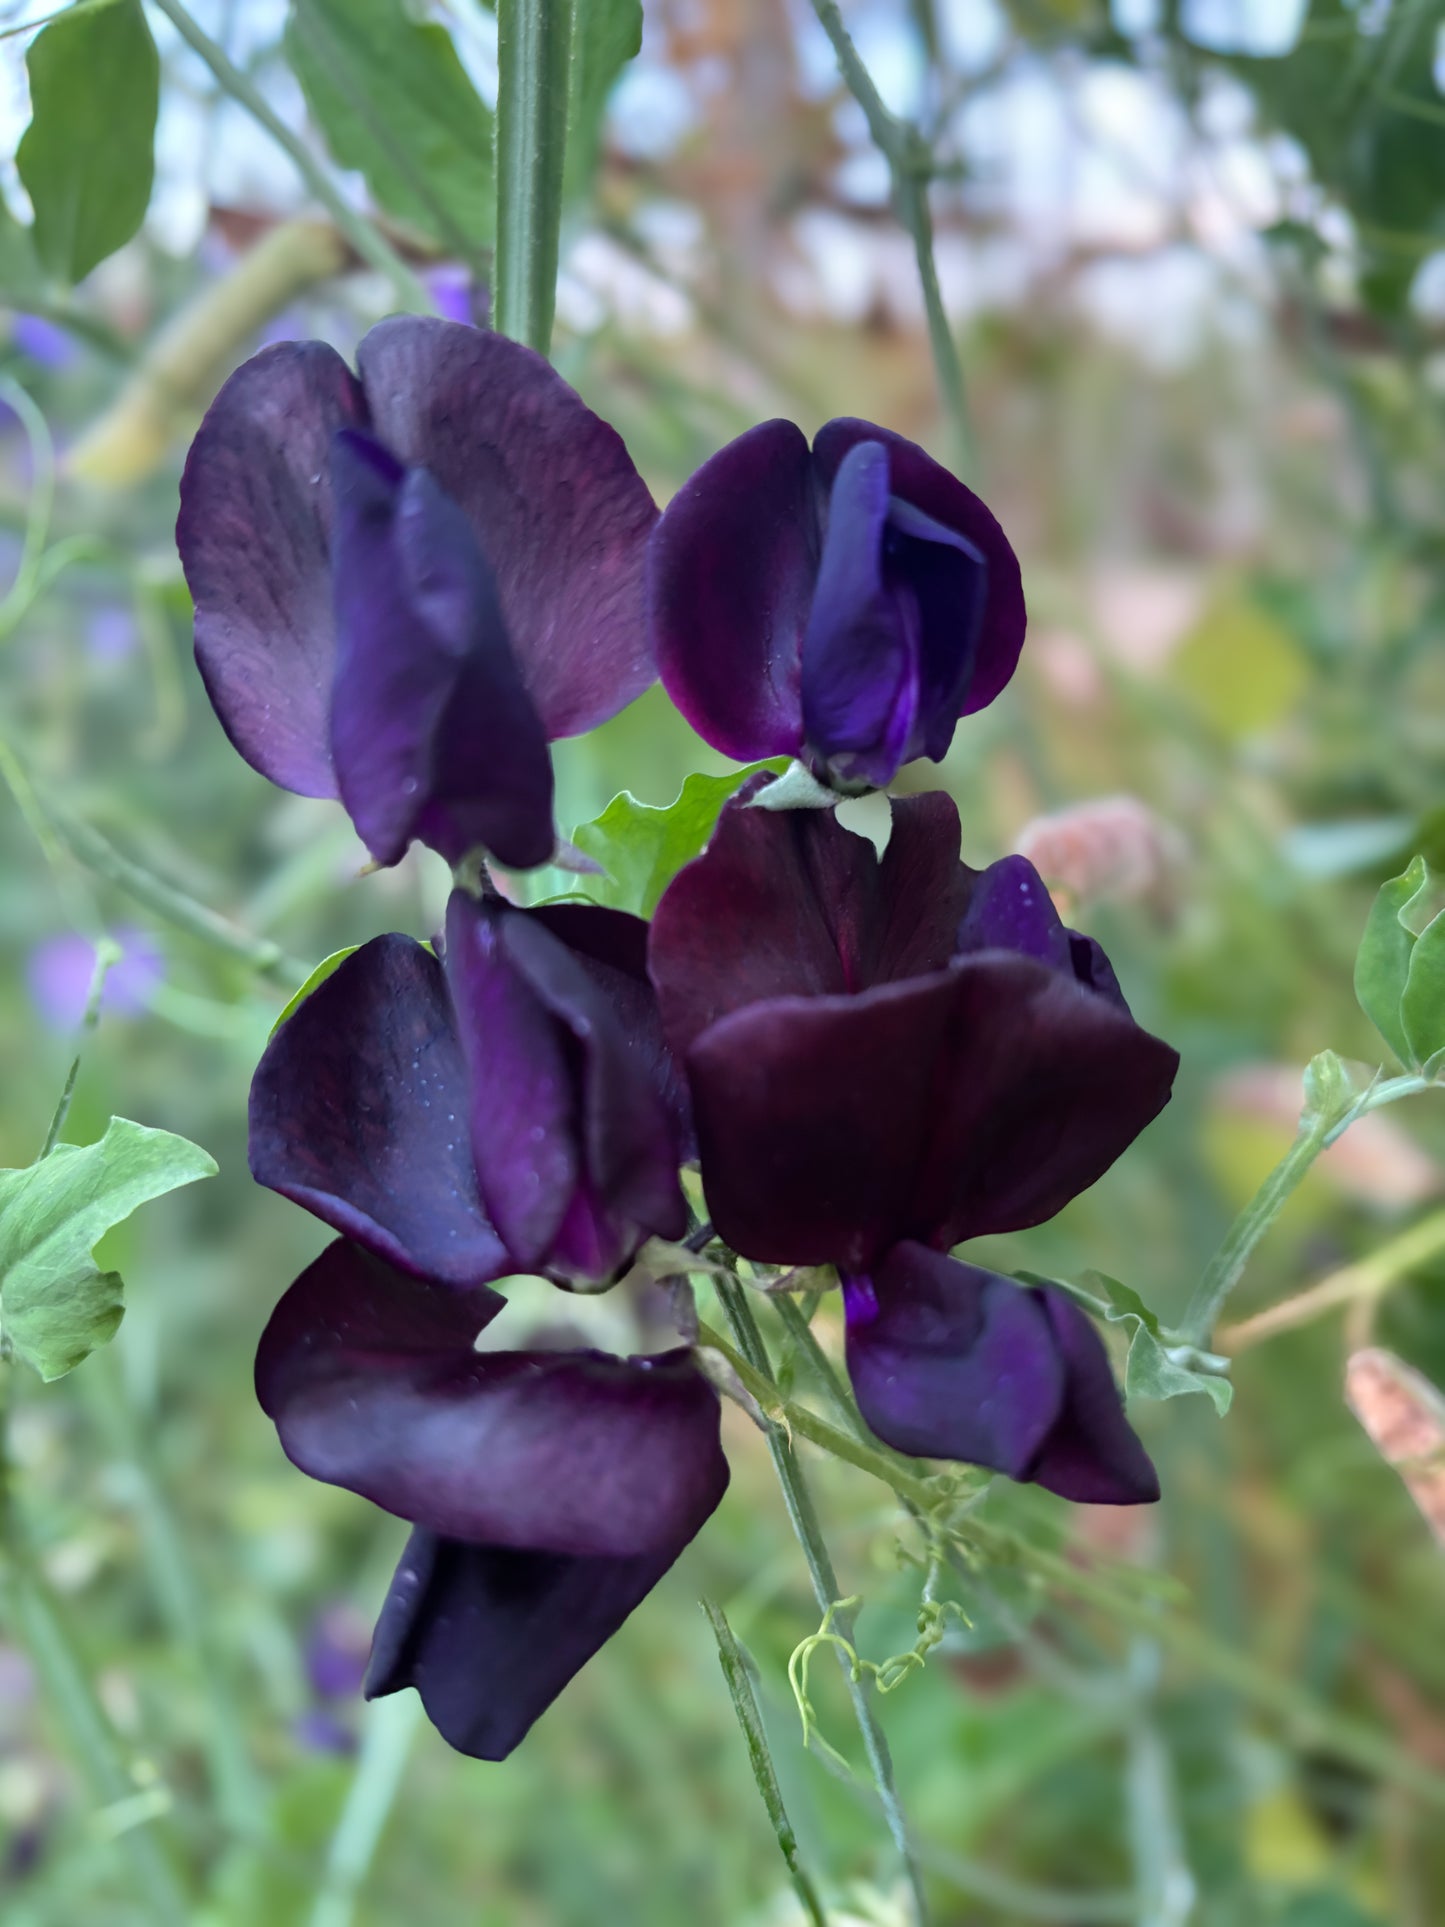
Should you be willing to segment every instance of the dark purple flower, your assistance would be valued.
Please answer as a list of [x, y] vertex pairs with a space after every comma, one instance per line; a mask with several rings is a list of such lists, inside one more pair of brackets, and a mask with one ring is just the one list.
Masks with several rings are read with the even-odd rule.
[[1058, 1287], [1024, 1288], [1010, 1280], [907, 1241], [894, 1247], [869, 1275], [844, 1277], [848, 1369], [860, 1411], [877, 1436], [905, 1453], [975, 1462], [1081, 1503], [1146, 1504], [1159, 1498], [1158, 1478], [1128, 1424], [1101, 1339], [1083, 1311]]
[[311, 1476], [356, 1492], [416, 1525], [378, 1625], [367, 1684], [371, 1697], [416, 1685], [429, 1714], [451, 1744], [479, 1758], [505, 1758], [569, 1680], [659, 1579], [714, 1510], [728, 1484], [716, 1393], [685, 1351], [626, 1360], [594, 1352], [478, 1352], [474, 1341], [506, 1303], [486, 1287], [464, 1290], [406, 1277], [344, 1239], [336, 1241], [287, 1291], [263, 1334], [255, 1370], [258, 1396], [291, 1460]]
[[993, 515], [976, 496], [914, 443], [865, 421], [843, 418], [825, 424], [811, 448], [794, 424], [777, 419], [746, 432], [703, 465], [670, 503], [653, 533], [649, 554], [649, 613], [658, 668], [670, 696], [705, 741], [744, 762], [784, 754], [802, 757], [820, 778], [844, 789], [886, 785], [907, 760], [946, 755], [958, 718], [990, 704], [1013, 674], [1024, 637], [1025, 611], [1017, 559]]
[[605, 1285], [652, 1235], [679, 1239], [688, 1220], [676, 1173], [689, 1136], [686, 1103], [666, 1049], [645, 964], [646, 925], [623, 913], [581, 904], [527, 911], [456, 892], [449, 905], [444, 963], [409, 938], [387, 935], [363, 946], [309, 996], [272, 1039], [254, 1077], [251, 1100], [251, 1167], [258, 1180], [300, 1203], [364, 1247], [416, 1276], [470, 1287], [517, 1271], [540, 1271], [568, 1284]]
[[[1058, 920], [1036, 875], [1018, 858], [978, 875], [960, 862], [958, 812], [944, 794], [894, 800], [892, 835], [882, 859], [826, 811], [770, 812], [730, 803], [707, 852], [682, 871], [661, 899], [648, 954], [669, 1041], [689, 1078], [709, 1211], [723, 1240], [749, 1258], [785, 1264], [832, 1263], [861, 1274], [900, 1239], [946, 1249], [964, 1239], [1040, 1224], [1102, 1175], [1168, 1100], [1178, 1055], [1131, 1019], [1101, 953], [1062, 932], [1063, 949], [1044, 956], [1043, 926]], [[1034, 896], [1023, 905], [1018, 887], [1027, 871]], [[744, 933], [739, 944], [717, 941], [727, 929]]]
[[[882, 859], [826, 811], [771, 812], [748, 807], [752, 784], [724, 812], [709, 850], [680, 873], [659, 903], [648, 952], [669, 1041], [689, 1076], [708, 1209], [722, 1240], [748, 1258], [783, 1264], [837, 1264], [844, 1279], [850, 1365], [864, 1418], [899, 1450], [976, 1461], [1073, 1497], [1125, 1503], [1158, 1496], [1151, 1466], [1127, 1425], [1101, 1343], [1077, 1308], [1056, 1291], [1031, 1292], [940, 1255], [965, 1238], [1039, 1224], [1099, 1177], [1167, 1102], [1178, 1057], [1133, 1021], [1102, 951], [1062, 926], [1037, 874], [1018, 857], [976, 874], [958, 860], [958, 813], [939, 793], [894, 801], [892, 835]], [[718, 944], [717, 931], [743, 932], [740, 944]]]
[[358, 376], [323, 342], [275, 344], [249, 361], [224, 385], [195, 438], [183, 478], [177, 540], [195, 603], [197, 661], [220, 720], [242, 756], [277, 783], [306, 795], [341, 796], [378, 863], [394, 863], [414, 837], [429, 842], [454, 863], [479, 843], [510, 868], [545, 862], [554, 846], [548, 741], [590, 729], [631, 701], [654, 677], [643, 622], [643, 554], [656, 511], [617, 434], [590, 411], [540, 356], [498, 335], [434, 318], [392, 318], [372, 329], [358, 349]]

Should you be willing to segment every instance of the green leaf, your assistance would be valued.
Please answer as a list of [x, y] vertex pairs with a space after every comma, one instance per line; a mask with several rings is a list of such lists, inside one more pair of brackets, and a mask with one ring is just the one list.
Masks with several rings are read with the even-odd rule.
[[1399, 1018], [1410, 1053], [1410, 1061], [1422, 1066], [1445, 1046], [1445, 911], [1431, 921], [1417, 939], [1410, 954], [1407, 979], [1399, 1004]]
[[377, 206], [469, 261], [474, 261], [492, 233], [494, 190], [492, 115], [469, 79], [443, 26], [415, 21], [402, 0], [294, 0], [285, 40], [286, 54], [333, 159], [362, 173]]
[[642, 0], [575, 0], [568, 108], [568, 142], [564, 174], [564, 201], [571, 202], [586, 193], [595, 174], [607, 101], [624, 65], [640, 52], [643, 28]]
[[[498, 0], [498, 60], [496, 246], [494, 269], [494, 323], [498, 331], [545, 354], [549, 351], [555, 300], [567, 135], [574, 0]], [[584, 10], [596, 0], [577, 0]]]
[[43, 300], [48, 292], [48, 283], [35, 252], [32, 230], [16, 220], [0, 199], [0, 290], [6, 306], [24, 310], [30, 302]]
[[37, 36], [26, 53], [33, 115], [16, 153], [17, 169], [34, 208], [33, 243], [39, 259], [51, 273], [73, 284], [137, 233], [149, 203], [154, 173], [154, 140], [159, 94], [159, 61], [140, 0], [101, 0], [56, 19]]
[[319, 962], [287, 1002], [272, 1026], [270, 1036], [274, 1035], [299, 1006], [358, 949], [360, 945], [350, 945], [337, 950]]
[[1107, 1320], [1132, 1328], [1125, 1373], [1126, 1396], [1158, 1400], [1200, 1392], [1212, 1400], [1219, 1415], [1225, 1415], [1233, 1399], [1233, 1385], [1221, 1372], [1227, 1361], [1182, 1342], [1165, 1329], [1137, 1292], [1102, 1273], [1091, 1271], [1082, 1274], [1080, 1283], [1094, 1300], [1103, 1299]]
[[1417, 855], [1402, 874], [1384, 883], [1370, 912], [1356, 958], [1355, 987], [1358, 1003], [1402, 1063], [1412, 1062], [1412, 1053], [1401, 1009], [1417, 938], [1408, 915], [1422, 902], [1429, 888], [1429, 874], [1424, 858]]
[[88, 1146], [59, 1145], [48, 1157], [29, 1167], [0, 1171], [0, 1314], [11, 1347], [47, 1380], [62, 1376], [112, 1336], [123, 1316], [123, 1287], [118, 1273], [102, 1273], [93, 1262], [93, 1247], [107, 1231], [126, 1220], [139, 1205], [218, 1170], [209, 1153], [184, 1138], [112, 1117], [101, 1140]]
[[617, 795], [597, 819], [574, 830], [573, 843], [603, 866], [603, 879], [587, 878], [586, 891], [591, 900], [650, 918], [667, 885], [681, 868], [704, 849], [725, 803], [749, 777], [761, 770], [782, 771], [784, 760], [756, 764], [721, 776], [690, 775], [673, 803], [662, 807], [643, 804], [626, 791]]

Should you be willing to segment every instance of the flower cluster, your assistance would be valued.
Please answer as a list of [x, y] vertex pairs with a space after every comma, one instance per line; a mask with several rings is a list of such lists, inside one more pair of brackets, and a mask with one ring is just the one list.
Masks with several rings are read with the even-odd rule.
[[738, 759], [792, 755], [834, 792], [886, 786], [906, 761], [945, 754], [960, 717], [992, 700], [1013, 673], [1025, 629], [1018, 563], [979, 499], [907, 440], [857, 420], [830, 422], [811, 446], [784, 421], [752, 429], [707, 463], [659, 517], [621, 442], [540, 359], [508, 340], [445, 321], [385, 321], [360, 346], [357, 375], [320, 343], [270, 347], [230, 378], [200, 429], [185, 472], [178, 540], [195, 601], [197, 660], [220, 719], [242, 756], [285, 788], [340, 797], [378, 864], [423, 840], [460, 874], [435, 945], [384, 934], [350, 955], [281, 1025], [256, 1070], [249, 1117], [252, 1171], [340, 1234], [282, 1298], [259, 1345], [257, 1393], [295, 1464], [407, 1520], [414, 1528], [377, 1626], [366, 1691], [415, 1686], [444, 1737], [476, 1757], [502, 1758], [664, 1573], [719, 1503], [727, 1483], [717, 1391], [687, 1343], [644, 1357], [493, 1343], [507, 1277], [538, 1273], [570, 1292], [608, 1289], [652, 1239], [683, 1240], [692, 1221], [680, 1174], [695, 1165], [717, 1238], [752, 1265], [837, 1267], [857, 1406], [878, 1437], [905, 1453], [969, 1461], [1079, 1500], [1123, 1504], [1157, 1497], [1153, 1468], [1127, 1422], [1100, 1336], [1063, 1289], [1020, 1284], [950, 1256], [962, 1240], [1040, 1224], [1100, 1176], [1168, 1101], [1176, 1054], [1137, 1024], [1099, 946], [1063, 926], [1035, 870], [1016, 856], [977, 873], [961, 862], [959, 816], [943, 793], [896, 799], [883, 856], [824, 809], [765, 808], [771, 776], [753, 776], [724, 809], [708, 845], [668, 886], [652, 922], [581, 901], [520, 909], [486, 888], [485, 858], [525, 870], [554, 853], [549, 740], [595, 726], [637, 695], [656, 673], [702, 736]]

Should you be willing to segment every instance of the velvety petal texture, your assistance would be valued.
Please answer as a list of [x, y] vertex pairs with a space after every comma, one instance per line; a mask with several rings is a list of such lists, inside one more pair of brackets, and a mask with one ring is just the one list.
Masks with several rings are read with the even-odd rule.
[[821, 779], [845, 790], [886, 785], [906, 761], [946, 754], [959, 716], [990, 702], [1010, 679], [1023, 642], [1025, 616], [1018, 562], [994, 517], [961, 483], [905, 438], [851, 419], [826, 424], [811, 450], [793, 424], [776, 420], [749, 431], [704, 464], [667, 507], [653, 534], [649, 560], [649, 614], [658, 668], [673, 700], [706, 741], [743, 761], [789, 753], [803, 758]]
[[416, 1529], [397, 1568], [377, 1626], [365, 1686], [368, 1699], [414, 1686], [432, 1723], [454, 1749], [476, 1758], [498, 1762], [510, 1754], [569, 1681], [617, 1630], [672, 1564], [677, 1552], [606, 1558], [469, 1545]]
[[251, 1164], [256, 1179], [290, 1197], [374, 1253], [418, 1277], [471, 1286], [518, 1271], [542, 1271], [566, 1284], [593, 1287], [612, 1282], [651, 1235], [680, 1239], [688, 1223], [677, 1170], [692, 1136], [686, 1096], [663, 1039], [655, 997], [643, 969], [645, 926], [622, 913], [586, 905], [536, 913], [457, 892], [449, 908], [445, 964], [412, 940], [394, 935], [365, 944], [314, 990], [273, 1036], [252, 1081]]
[[332, 756], [341, 797], [376, 863], [393, 865], [417, 836], [454, 864], [480, 845], [509, 867], [527, 869], [547, 861], [554, 847], [552, 769], [545, 735], [511, 652], [493, 575], [465, 517], [425, 469], [405, 469], [372, 437], [345, 431], [335, 438], [331, 455], [335, 512], [332, 552], [337, 649], [331, 711]]
[[407, 1277], [346, 1240], [338, 1240], [290, 1287], [261, 1340], [256, 1369], [257, 1394], [291, 1460], [314, 1478], [340, 1485], [438, 1534], [471, 1542], [602, 1556], [652, 1554], [685, 1543], [714, 1508], [726, 1481], [716, 1393], [685, 1352], [625, 1360], [594, 1352], [475, 1350], [476, 1335], [506, 1304], [494, 1291], [460, 1291]]
[[453, 860], [480, 844], [513, 868], [535, 867], [553, 851], [548, 740], [595, 726], [632, 700], [653, 678], [644, 617], [644, 552], [656, 511], [620, 440], [537, 355], [504, 337], [445, 321], [403, 316], [378, 325], [359, 347], [359, 378], [323, 343], [283, 344], [252, 359], [225, 384], [198, 432], [184, 474], [177, 540], [195, 602], [197, 659], [220, 719], [243, 756], [275, 781], [308, 794], [341, 795], [378, 862], [392, 862], [418, 836]]
[[[1100, 1176], [1167, 1102], [1178, 1056], [1133, 1021], [1118, 999], [1078, 974], [1067, 932], [1052, 949], [1018, 918], [1018, 902], [990, 882], [982, 914], [989, 940], [979, 949], [959, 950], [980, 880], [957, 860], [958, 819], [946, 799], [927, 797], [894, 804], [895, 829], [883, 859], [824, 811], [771, 812], [730, 804], [706, 853], [680, 873], [658, 907], [648, 951], [668, 1036], [688, 1072], [709, 1212], [723, 1240], [748, 1257], [775, 1263], [832, 1263], [862, 1273], [902, 1238], [944, 1248], [965, 1238], [1042, 1223]], [[715, 941], [718, 928], [749, 932], [742, 954]]]
[[[604, 980], [542, 922], [496, 901], [479, 902], [457, 891], [447, 913], [446, 967], [471, 1084], [470, 1124], [479, 1180], [490, 1215], [521, 1266], [585, 1285], [606, 1282], [627, 1264], [650, 1235], [683, 1237], [688, 1219], [677, 1176], [682, 1148], [642, 1011], [631, 994], [614, 1003]], [[599, 909], [594, 916], [610, 920], [619, 914]]]
[[844, 1279], [848, 1368], [861, 1414], [881, 1439], [906, 1453], [976, 1463], [1076, 1501], [1100, 1504], [1147, 1503], [1159, 1498], [1158, 1477], [1128, 1423], [1101, 1338], [1081, 1309], [1058, 1287], [1027, 1287], [910, 1242], [893, 1247], [869, 1276]]
[[387, 935], [362, 946], [304, 1000], [273, 1035], [253, 1077], [250, 1102], [250, 1165], [254, 1176], [375, 1253], [414, 1274], [462, 1286], [481, 1284], [518, 1269], [482, 1208], [467, 1126], [471, 1090], [441, 963], [422, 945], [402, 935]]
[[494, 1291], [460, 1291], [406, 1277], [346, 1240], [339, 1239], [287, 1291], [263, 1335], [256, 1367], [257, 1393], [291, 1459], [309, 1475], [357, 1492], [416, 1524], [378, 1624], [366, 1686], [369, 1697], [415, 1685], [432, 1720], [452, 1745], [481, 1758], [505, 1758], [565, 1684], [640, 1602], [716, 1507], [728, 1483], [717, 1395], [685, 1351], [625, 1360], [593, 1352], [478, 1352], [474, 1338], [506, 1304]]

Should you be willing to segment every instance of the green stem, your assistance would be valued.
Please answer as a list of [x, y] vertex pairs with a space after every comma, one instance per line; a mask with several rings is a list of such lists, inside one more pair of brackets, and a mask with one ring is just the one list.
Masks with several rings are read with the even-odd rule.
[[414, 1737], [423, 1717], [420, 1696], [406, 1692], [370, 1704], [366, 1731], [351, 1784], [328, 1852], [324, 1884], [311, 1913], [309, 1927], [351, 1927], [357, 1901], [397, 1795]]
[[118, 946], [107, 936], [97, 947], [77, 1047], [40, 1153], [41, 1161], [49, 1156], [58, 1142], [68, 1116], [77, 1082], [85, 1044], [97, 1028], [106, 979], [110, 970], [123, 954]]
[[154, 0], [156, 4], [209, 69], [223, 90], [249, 113], [287, 155], [314, 197], [325, 209], [361, 259], [388, 278], [403, 309], [429, 313], [434, 305], [423, 282], [371, 223], [350, 206], [301, 139], [274, 110], [252, 80], [233, 63], [223, 48], [200, 27], [179, 0]]
[[1432, 1088], [1431, 1081], [1417, 1074], [1407, 1074], [1372, 1085], [1340, 1113], [1306, 1116], [1292, 1145], [1236, 1217], [1191, 1294], [1178, 1330], [1183, 1341], [1207, 1350], [1222, 1307], [1242, 1275], [1252, 1253], [1317, 1159], [1357, 1118], [1401, 1098]]
[[9, 376], [0, 376], [0, 398], [7, 402], [21, 422], [29, 448], [32, 476], [21, 555], [13, 582], [0, 603], [0, 640], [9, 636], [24, 617], [38, 593], [45, 551], [48, 540], [55, 497], [55, 457], [53, 441], [44, 415], [27, 391]]
[[[851, 1645], [855, 1643], [852, 1614], [838, 1609], [840, 1590], [809, 1489], [789, 1439], [776, 1424], [768, 1432], [768, 1445], [793, 1529], [803, 1551], [820, 1613], [832, 1612], [832, 1628]], [[926, 1927], [928, 1912], [921, 1872], [913, 1851], [897, 1790], [888, 1745], [874, 1713], [869, 1680], [857, 1676], [841, 1650], [838, 1656], [889, 1831], [902, 1862], [918, 1927]], [[734, 1365], [747, 1364], [748, 1374], [739, 1372], [770, 1416], [779, 1404], [766, 1350], [752, 1313], [745, 1288], [732, 1278], [714, 1278], [716, 1290], [743, 1357], [732, 1354]]]
[[[3, 1597], [10, 1626], [33, 1662], [47, 1702], [65, 1732], [73, 1758], [99, 1808], [117, 1809], [134, 1800], [138, 1789], [121, 1755], [111, 1727], [97, 1699], [85, 1669], [73, 1647], [49, 1587], [18, 1543], [19, 1531], [11, 1519], [5, 1546], [9, 1564]], [[174, 1861], [160, 1840], [155, 1819], [146, 1819], [117, 1835], [151, 1920], [184, 1924], [194, 1918]]]
[[549, 352], [555, 302], [567, 129], [568, 78], [572, 36], [572, 0], [498, 0], [497, 186], [494, 324], [499, 331], [545, 355]]
[[[1445, 1811], [1445, 1776], [1402, 1753], [1396, 1740], [1321, 1706], [1308, 1691], [1249, 1660], [1235, 1645], [1219, 1640], [1163, 1608], [1157, 1600], [1135, 1598], [1066, 1557], [1052, 1553], [974, 1515], [966, 1520], [966, 1539], [976, 1550], [1002, 1566], [1024, 1565], [1060, 1591], [1098, 1609], [1110, 1622], [1150, 1635], [1180, 1659], [1239, 1691], [1260, 1707], [1387, 1782], [1408, 1790]], [[909, 1508], [925, 1514], [936, 1511], [940, 1494], [922, 1478], [899, 1468], [880, 1451], [838, 1430], [806, 1407], [783, 1400], [770, 1376], [704, 1322], [699, 1329], [699, 1342], [721, 1352], [774, 1424], [880, 1480]]]
[[931, 349], [941, 396], [951, 424], [957, 464], [966, 474], [973, 467], [973, 442], [962, 365], [956, 342], [943, 305], [936, 268], [928, 187], [933, 171], [933, 154], [916, 126], [891, 114], [849, 35], [835, 0], [813, 0], [814, 12], [831, 41], [845, 85], [863, 110], [873, 140], [888, 162], [899, 219], [913, 238]]
[[175, 927], [204, 944], [251, 968], [260, 976], [291, 992], [299, 988], [309, 974], [308, 966], [285, 953], [277, 943], [251, 935], [122, 853], [90, 826], [65, 815], [48, 800], [41, 805], [50, 829], [77, 862]]
[[753, 1776], [802, 1907], [813, 1927], [827, 1927], [827, 1918], [812, 1881], [799, 1861], [797, 1841], [785, 1807], [749, 1671], [748, 1660], [720, 1606], [705, 1597], [700, 1602], [712, 1628], [717, 1643], [719, 1660], [746, 1745]]
[[189, 1654], [193, 1671], [209, 1704], [203, 1742], [221, 1819], [235, 1835], [259, 1839], [265, 1829], [265, 1796], [250, 1760], [244, 1729], [224, 1656], [219, 1652], [185, 1537], [173, 1514], [143, 1428], [111, 1361], [98, 1361], [81, 1381], [107, 1439], [113, 1463], [125, 1464], [134, 1479], [135, 1502], [153, 1589], [174, 1643]]

